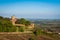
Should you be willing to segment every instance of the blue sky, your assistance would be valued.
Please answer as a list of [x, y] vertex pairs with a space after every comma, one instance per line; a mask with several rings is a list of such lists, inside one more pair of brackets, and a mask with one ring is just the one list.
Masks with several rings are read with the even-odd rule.
[[60, 19], [60, 0], [0, 0], [0, 16], [9, 17], [13, 15], [14, 15], [18, 18], [22, 18], [20, 17], [27, 18], [34, 18], [47, 19]]

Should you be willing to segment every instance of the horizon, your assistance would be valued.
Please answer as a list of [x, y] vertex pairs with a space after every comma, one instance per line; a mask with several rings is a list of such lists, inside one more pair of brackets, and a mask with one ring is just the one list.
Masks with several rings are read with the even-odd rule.
[[[42, 18], [27, 18], [21, 17], [17, 17], [13, 15], [12, 16], [13, 16], [17, 19], [23, 18], [29, 20], [60, 20], [60, 19], [52, 19], [44, 18], [46, 19]], [[10, 17], [6, 16], [7, 17], [2, 16], [0, 17], [7, 18], [11, 18], [11, 16]]]
[[12, 17], [10, 16], [15, 15], [15, 17], [20, 18], [24, 18], [37, 19], [60, 19], [60, 0], [0, 0], [0, 16], [7, 17]]

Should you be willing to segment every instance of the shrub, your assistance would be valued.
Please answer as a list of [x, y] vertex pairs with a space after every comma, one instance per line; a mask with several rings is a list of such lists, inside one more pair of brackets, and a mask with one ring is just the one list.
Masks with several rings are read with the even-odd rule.
[[19, 30], [20, 32], [24, 32], [24, 27], [20, 27]]
[[29, 38], [29, 40], [34, 40], [34, 38]]
[[36, 35], [40, 35], [41, 33], [41, 31], [38, 27], [33, 33]]

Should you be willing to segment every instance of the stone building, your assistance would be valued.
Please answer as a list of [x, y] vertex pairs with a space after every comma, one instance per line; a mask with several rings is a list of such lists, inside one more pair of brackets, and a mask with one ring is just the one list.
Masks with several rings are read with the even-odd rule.
[[16, 21], [16, 20], [14, 16], [11, 16], [11, 21], [14, 26]]
[[[22, 26], [26, 27], [26, 26], [22, 24], [18, 24], [14, 23], [18, 20], [13, 16], [11, 16], [11, 21], [14, 26]], [[34, 24], [32, 22], [31, 25], [28, 26], [28, 29], [33, 29], [34, 28]]]

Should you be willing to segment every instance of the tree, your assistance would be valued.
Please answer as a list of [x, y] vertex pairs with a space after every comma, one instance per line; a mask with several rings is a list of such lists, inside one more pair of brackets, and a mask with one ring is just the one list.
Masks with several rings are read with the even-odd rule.
[[6, 18], [8, 17], [4, 18], [4, 20], [9, 21], [10, 19], [11, 18]]
[[19, 26], [19, 31], [22, 32], [24, 32], [24, 27], [22, 25], [20, 28]]
[[34, 38], [29, 38], [29, 40], [34, 40]]
[[27, 21], [23, 18], [20, 19], [20, 24], [25, 24], [26, 22]]
[[41, 29], [39, 28], [37, 28], [33, 33], [37, 36], [41, 34]]
[[2, 26], [0, 21], [0, 32], [2, 32]]
[[2, 15], [1, 17], [0, 15], [0, 19], [3, 19]]
[[23, 24], [27, 26], [31, 24], [31, 22], [23, 18], [19, 19], [15, 22], [18, 24]]
[[25, 25], [27, 26], [31, 24], [31, 22], [30, 21], [26, 21]]

